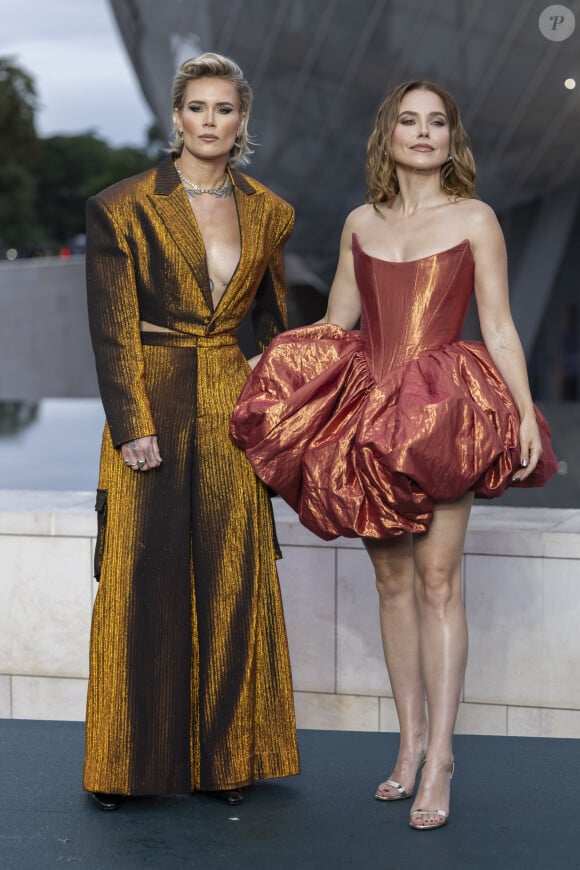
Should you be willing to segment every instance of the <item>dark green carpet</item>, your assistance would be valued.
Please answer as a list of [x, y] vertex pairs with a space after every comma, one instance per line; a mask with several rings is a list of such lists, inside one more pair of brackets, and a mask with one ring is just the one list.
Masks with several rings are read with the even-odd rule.
[[341, 870], [439, 870], [556, 870], [580, 867], [580, 824], [576, 819], [580, 742], [571, 740], [458, 736], [455, 740], [456, 769], [449, 826], [436, 832], [416, 832], [406, 827], [410, 800], [385, 805], [371, 799], [376, 783], [387, 774], [398, 743], [395, 734], [305, 731], [300, 734], [303, 775], [258, 785], [247, 791], [245, 803], [233, 810], [199, 795], [160, 799], [133, 799], [115, 813], [102, 813], [80, 789], [83, 731], [82, 723], [0, 720], [0, 870], [51, 870], [64, 867], [175, 870], [186, 868], [209, 870]]

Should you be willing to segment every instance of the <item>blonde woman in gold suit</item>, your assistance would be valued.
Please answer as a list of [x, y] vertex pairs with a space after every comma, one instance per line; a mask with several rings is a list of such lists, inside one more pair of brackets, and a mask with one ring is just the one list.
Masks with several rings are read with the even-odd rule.
[[94, 608], [91, 639], [84, 784], [102, 809], [117, 809], [123, 797], [205, 791], [231, 805], [242, 800], [241, 788], [259, 779], [299, 773], [290, 667], [276, 564], [278, 552], [268, 494], [241, 451], [228, 439], [229, 418], [250, 369], [237, 344], [237, 329], [250, 310], [260, 351], [286, 324], [283, 247], [293, 227], [294, 210], [265, 187], [232, 168], [250, 153], [247, 129], [252, 93], [236, 63], [210, 52], [181, 65], [173, 83], [173, 154], [158, 167], [117, 184], [89, 200], [87, 211], [87, 279], [90, 325], [107, 425], [103, 437], [97, 506], [99, 523], [94, 572], [101, 578]]

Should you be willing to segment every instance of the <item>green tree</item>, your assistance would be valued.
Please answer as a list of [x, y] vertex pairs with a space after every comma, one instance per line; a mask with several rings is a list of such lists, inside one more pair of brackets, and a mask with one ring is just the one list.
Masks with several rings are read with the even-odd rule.
[[38, 140], [34, 123], [34, 115], [37, 105], [36, 90], [31, 76], [14, 64], [12, 58], [0, 57], [0, 161], [4, 162], [12, 160], [30, 168], [36, 166]]
[[10, 58], [0, 58], [0, 247], [13, 247], [20, 249], [37, 243], [54, 253], [72, 237], [85, 231], [85, 204], [88, 197], [119, 180], [144, 170], [158, 161], [160, 145], [157, 131], [152, 127], [143, 148], [129, 147], [113, 148], [92, 132], [38, 138], [33, 120], [38, 105], [33, 79]]
[[36, 206], [36, 183], [30, 172], [23, 166], [13, 161], [0, 164], [0, 249], [12, 247], [18, 249], [31, 244], [38, 243], [44, 236], [38, 224]]
[[85, 205], [88, 197], [123, 178], [137, 173], [151, 166], [156, 161], [143, 149], [133, 147], [113, 148], [94, 134], [90, 132], [78, 135], [46, 137], [40, 141], [40, 159], [37, 177], [38, 189], [38, 214], [41, 223], [56, 245], [61, 246], [72, 236], [84, 232], [85, 220]]
[[34, 124], [34, 114], [36, 107], [36, 94], [32, 78], [24, 71], [15, 65], [11, 58], [0, 57], [0, 245], [19, 247], [24, 244], [37, 241], [42, 234], [37, 221], [35, 171], [38, 160], [38, 139]]

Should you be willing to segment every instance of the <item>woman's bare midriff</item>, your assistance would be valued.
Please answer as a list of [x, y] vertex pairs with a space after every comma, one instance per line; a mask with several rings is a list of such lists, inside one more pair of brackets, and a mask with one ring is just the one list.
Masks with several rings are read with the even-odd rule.
[[140, 321], [140, 331], [147, 332], [147, 331], [152, 332], [175, 333], [177, 331], [144, 321]]

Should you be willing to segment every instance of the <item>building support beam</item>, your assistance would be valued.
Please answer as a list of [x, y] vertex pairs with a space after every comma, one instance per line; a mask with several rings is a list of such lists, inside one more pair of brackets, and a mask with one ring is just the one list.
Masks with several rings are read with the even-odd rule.
[[568, 188], [557, 191], [543, 200], [526, 242], [516, 275], [512, 280], [510, 297], [512, 313], [520, 335], [526, 358], [530, 357], [545, 311], [553, 292], [560, 268], [570, 237], [580, 200], [580, 188]]

